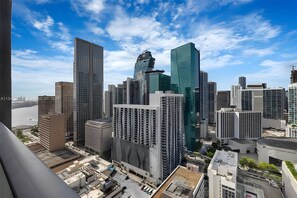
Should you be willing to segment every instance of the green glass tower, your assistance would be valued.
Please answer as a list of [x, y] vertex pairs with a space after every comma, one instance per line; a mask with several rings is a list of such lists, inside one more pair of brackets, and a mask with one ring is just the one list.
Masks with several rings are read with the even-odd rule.
[[170, 76], [163, 74], [160, 72], [152, 72], [154, 73], [149, 73], [149, 93], [155, 93], [155, 91], [170, 91], [171, 89], [171, 80]]
[[185, 143], [188, 150], [194, 151], [196, 148], [196, 140], [199, 136], [199, 130], [196, 124], [197, 117], [197, 113], [199, 113], [199, 106], [200, 102], [199, 97], [199, 85], [200, 63], [200, 52], [195, 48], [195, 44], [191, 43], [186, 44], [171, 50], [171, 87], [174, 92], [184, 95], [184, 110], [185, 138]]

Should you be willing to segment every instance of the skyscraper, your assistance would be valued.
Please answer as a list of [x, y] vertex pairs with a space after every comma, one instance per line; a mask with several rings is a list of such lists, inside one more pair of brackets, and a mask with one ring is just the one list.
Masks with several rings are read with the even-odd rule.
[[65, 135], [67, 139], [72, 138], [73, 138], [73, 83], [71, 82], [56, 82], [55, 85], [55, 112], [63, 114], [65, 117]]
[[209, 123], [214, 124], [215, 122], [215, 113], [217, 109], [217, 86], [216, 82], [209, 82], [208, 85], [209, 102]]
[[115, 85], [108, 85], [108, 89], [109, 90], [105, 91], [105, 101], [104, 99], [105, 103], [105, 107], [104, 109], [105, 115], [105, 117], [112, 117], [112, 108], [115, 103], [116, 105], [116, 89]]
[[241, 109], [241, 96], [240, 92], [241, 94], [240, 90], [242, 89], [241, 85], [232, 85], [231, 88], [231, 105], [233, 106], [237, 106], [235, 107]]
[[148, 73], [149, 78], [149, 93], [155, 93], [155, 91], [167, 91], [171, 90], [171, 80], [170, 76], [166, 75], [159, 71], [153, 71], [155, 72]]
[[[55, 96], [38, 96], [38, 119], [40, 119], [40, 116], [50, 113], [50, 112], [53, 113], [55, 112]], [[39, 121], [38, 124], [39, 126]]]
[[195, 99], [198, 97], [199, 99], [199, 85], [200, 63], [200, 53], [195, 47], [193, 43], [186, 44], [171, 50], [171, 82], [172, 88], [175, 93], [184, 94], [184, 108], [185, 113], [184, 114], [185, 132], [186, 146], [188, 150], [194, 150], [196, 146], [196, 139], [200, 137], [199, 130], [196, 129], [197, 112], [199, 112], [200, 101]]
[[74, 144], [78, 146], [83, 146], [85, 141], [85, 121], [90, 120], [102, 118], [103, 108], [103, 47], [75, 37], [74, 58], [74, 90], [73, 94], [74, 114]]
[[246, 89], [246, 77], [242, 76], [240, 76], [239, 79], [238, 84], [243, 88], [241, 89]]
[[244, 111], [259, 111], [263, 113], [263, 117], [267, 119], [275, 119], [280, 120], [284, 119], [284, 115], [285, 95], [285, 90], [282, 88], [276, 88], [266, 89], [268, 88], [262, 89], [264, 88], [251, 89], [247, 89], [239, 91], [241, 92], [241, 109]]
[[296, 83], [297, 83], [297, 70], [295, 70], [295, 67], [297, 66], [292, 66], [291, 75], [290, 81], [291, 79], [291, 84]]
[[198, 118], [200, 129], [200, 138], [206, 138], [207, 136], [208, 128], [208, 124], [209, 108], [208, 110], [209, 105], [209, 101], [208, 96], [209, 98], [208, 91], [208, 73], [200, 70], [200, 81], [199, 85], [200, 87], [199, 89], [200, 97], [195, 99], [200, 101], [200, 109]]
[[0, 40], [0, 96], [0, 120], [7, 128], [11, 129], [11, 10], [12, 0], [2, 0], [0, 3]]
[[137, 75], [145, 75], [143, 74], [147, 71], [150, 71], [154, 69], [155, 59], [154, 57], [153, 59], [151, 52], [149, 51], [144, 51], [143, 53], [139, 55], [136, 61], [134, 69], [134, 79], [138, 79]]
[[288, 122], [289, 124], [296, 125], [297, 123], [297, 83], [294, 83], [289, 85], [288, 94], [288, 111], [289, 115]]
[[222, 108], [226, 108], [230, 107], [230, 91], [218, 91], [217, 94], [217, 110], [220, 110]]
[[121, 165], [128, 171], [132, 171], [158, 184], [169, 176], [172, 171], [180, 164], [184, 154], [184, 148], [183, 95], [179, 94], [157, 92], [154, 94], [150, 94], [150, 105], [130, 105], [126, 104], [118, 105], [114, 105], [113, 126], [113, 140], [112, 159]]

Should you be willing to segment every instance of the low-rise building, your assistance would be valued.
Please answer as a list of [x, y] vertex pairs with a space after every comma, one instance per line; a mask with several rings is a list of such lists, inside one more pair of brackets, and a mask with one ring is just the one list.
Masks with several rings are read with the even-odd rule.
[[223, 151], [221, 151], [217, 150], [214, 155], [208, 167], [207, 172], [209, 180], [209, 198], [220, 198], [231, 197], [235, 198], [236, 196], [236, 185], [238, 158], [238, 154], [235, 152], [227, 151], [229, 152]]
[[239, 139], [230, 139], [228, 142], [228, 147], [232, 149], [232, 151], [233, 151], [244, 154], [249, 153], [255, 153], [256, 151], [256, 142], [255, 140]]
[[286, 130], [286, 137], [297, 138], [297, 127], [294, 125], [287, 125]]
[[[282, 183], [284, 187], [284, 191], [285, 195], [286, 198], [296, 198], [297, 196], [297, 182], [296, 175], [294, 176], [291, 169], [295, 169], [295, 173], [297, 170], [297, 163], [294, 163], [296, 164], [287, 161], [283, 161], [282, 164]], [[291, 168], [288, 167], [291, 166]]]
[[112, 118], [103, 118], [105, 119], [92, 120], [88, 120], [85, 125], [85, 147], [91, 152], [97, 154], [99, 154], [101, 158], [108, 160], [110, 160], [111, 156], [112, 138]]
[[282, 161], [287, 160], [287, 161], [291, 161], [295, 163], [297, 162], [297, 140], [296, 138], [292, 138], [276, 137], [278, 138], [270, 137], [265, 137], [267, 138], [262, 138], [258, 140], [257, 141], [257, 145], [258, 161], [261, 162], [265, 162], [269, 163], [274, 164], [277, 166], [281, 166]]
[[186, 198], [204, 198], [204, 173], [194, 172], [184, 167], [180, 166], [178, 166], [168, 177], [158, 188], [152, 196], [152, 198], [164, 198], [162, 197], [171, 198], [175, 198], [179, 197]]

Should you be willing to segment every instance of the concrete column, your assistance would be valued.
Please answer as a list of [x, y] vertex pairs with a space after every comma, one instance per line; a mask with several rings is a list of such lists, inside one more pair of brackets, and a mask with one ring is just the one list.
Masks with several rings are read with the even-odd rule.
[[0, 120], [7, 128], [11, 129], [11, 10], [12, 0], [0, 0], [0, 57]]

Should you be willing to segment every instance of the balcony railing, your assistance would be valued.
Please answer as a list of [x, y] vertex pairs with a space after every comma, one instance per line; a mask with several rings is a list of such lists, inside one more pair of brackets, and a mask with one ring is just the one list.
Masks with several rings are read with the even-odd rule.
[[55, 197], [60, 198], [75, 198], [79, 196], [42, 162], [22, 143], [16, 137], [9, 129], [0, 122], [0, 186], [0, 197], [2, 198], [11, 197], [11, 195], [16, 198], [51, 198]]

